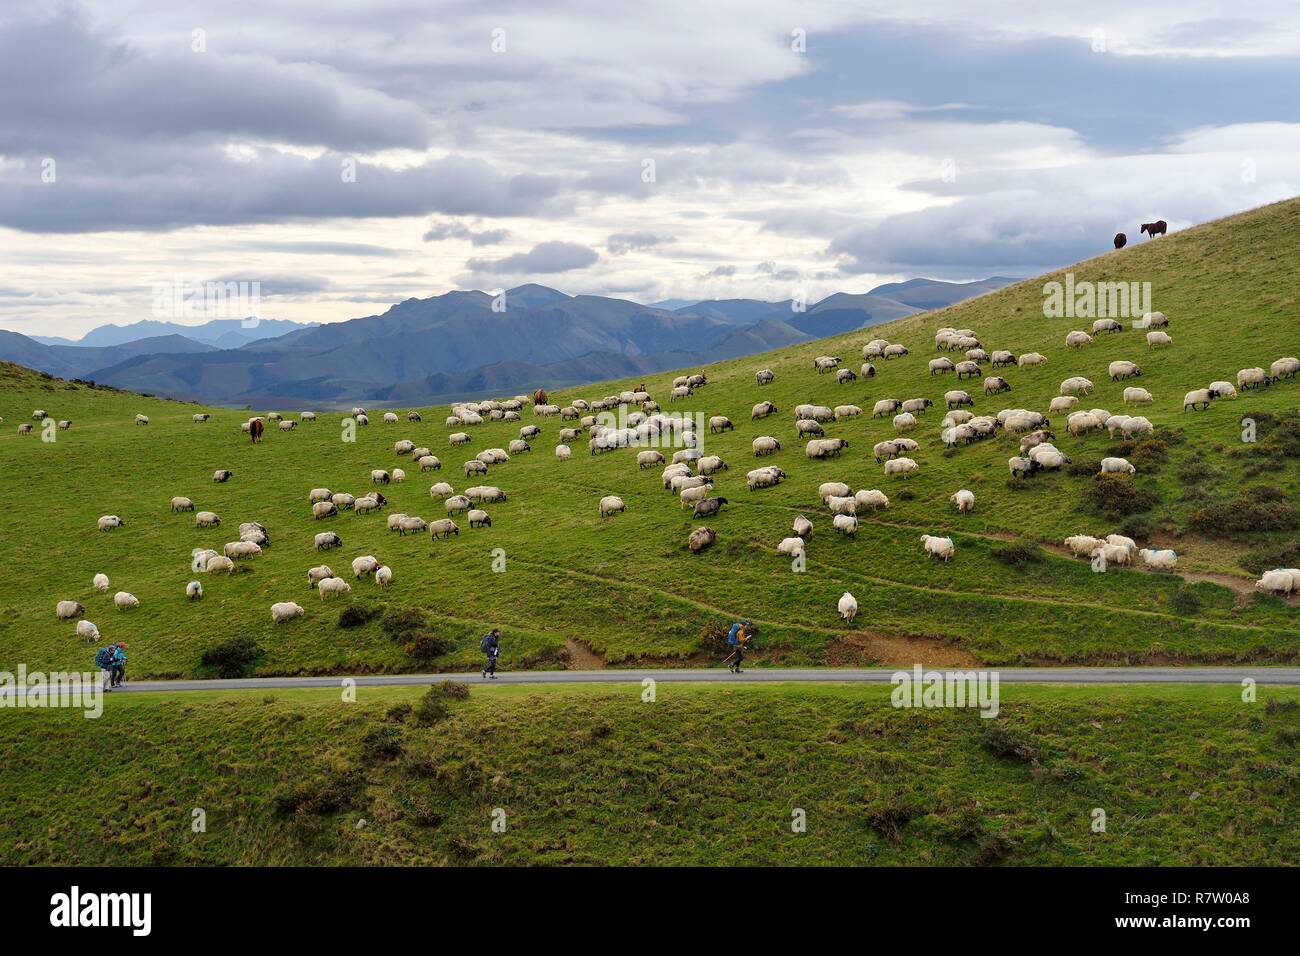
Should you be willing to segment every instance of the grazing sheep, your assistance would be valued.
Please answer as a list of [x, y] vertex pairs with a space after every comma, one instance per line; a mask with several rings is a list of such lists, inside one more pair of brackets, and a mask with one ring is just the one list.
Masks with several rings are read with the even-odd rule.
[[315, 588], [322, 581], [335, 575], [329, 566], [323, 564], [309, 569], [308, 576], [309, 588]]
[[926, 534], [921, 536], [925, 552], [931, 557], [938, 557], [945, 561], [951, 560], [954, 554], [954, 544], [951, 538], [930, 535]]
[[799, 515], [794, 520], [793, 525], [793, 529], [796, 535], [806, 540], [811, 538], [814, 533], [814, 528], [812, 522], [803, 515]]
[[1146, 333], [1146, 340], [1149, 347], [1164, 346], [1172, 345], [1173, 340], [1168, 334], [1162, 331], [1151, 331]]
[[135, 417], [135, 424], [140, 425], [148, 425], [150, 421], [149, 416], [142, 414], [137, 414]]
[[955, 369], [954, 363], [949, 359], [945, 357], [939, 357], [929, 361], [928, 366], [931, 375], [940, 374], [951, 372]]
[[449, 518], [444, 518], [433, 521], [428, 525], [432, 539], [445, 538], [459, 534], [459, 527]]
[[1097, 565], [1103, 569], [1112, 564], [1119, 566], [1126, 566], [1131, 564], [1132, 552], [1127, 548], [1119, 545], [1103, 544], [1090, 553], [1090, 557]]
[[884, 474], [888, 477], [901, 476], [906, 477], [919, 468], [919, 465], [913, 459], [906, 457], [900, 457], [884, 462]]
[[1137, 377], [1141, 375], [1141, 371], [1140, 367], [1131, 361], [1119, 360], [1110, 363], [1108, 369], [1111, 381], [1116, 381], [1126, 379], [1132, 377]]
[[1238, 396], [1236, 388], [1232, 383], [1225, 381], [1217, 381], [1210, 383], [1209, 388], [1212, 392], [1216, 393], [1218, 398], [1224, 399], [1235, 400]]
[[98, 520], [98, 529], [102, 531], [124, 526], [124, 523], [120, 517], [116, 515], [103, 515]]
[[919, 415], [923, 414], [925, 409], [933, 406], [933, 401], [927, 398], [916, 398], [903, 401], [900, 408], [902, 412], [914, 415]]
[[60, 620], [68, 620], [79, 616], [85, 612], [84, 607], [78, 602], [71, 600], [63, 600], [56, 603], [56, 617]]
[[1068, 348], [1079, 348], [1087, 345], [1093, 342], [1092, 336], [1085, 332], [1078, 330], [1068, 332], [1065, 341]]
[[327, 488], [312, 488], [309, 493], [309, 503], [312, 504], [332, 500], [332, 492]]
[[858, 610], [858, 604], [855, 597], [850, 592], [844, 592], [838, 602], [837, 606], [838, 612], [844, 621], [851, 624]]
[[489, 527], [493, 525], [490, 517], [487, 512], [480, 509], [472, 509], [467, 513], [468, 523], [470, 528], [481, 527]]
[[1023, 455], [1035, 447], [1051, 440], [1055, 437], [1052, 432], [1045, 430], [1038, 430], [1027, 435], [1021, 439], [1020, 446], [1020, 451]]
[[865, 508], [873, 511], [888, 508], [889, 500], [883, 492], [875, 489], [864, 489], [858, 491], [855, 496], [859, 508]]
[[970, 490], [962, 489], [950, 496], [950, 500], [956, 508], [959, 513], [969, 513], [974, 510], [975, 500], [975, 496]]
[[693, 512], [693, 517], [696, 518], [711, 516], [718, 514], [723, 506], [729, 503], [728, 499], [724, 497], [706, 497], [696, 502]]
[[373, 494], [357, 499], [354, 505], [354, 512], [357, 516], [375, 510], [379, 510], [385, 502]]
[[319, 520], [325, 517], [336, 515], [338, 514], [338, 508], [331, 499], [331, 501], [318, 501], [312, 505], [312, 512], [314, 519]]
[[1143, 416], [1136, 416], [1125, 421], [1122, 425], [1123, 434], [1127, 438], [1153, 434], [1154, 430], [1152, 423]]
[[109, 590], [110, 585], [108, 576], [102, 573], [98, 573], [93, 576], [92, 585], [95, 591], [103, 593]]
[[257, 556], [261, 554], [262, 550], [260, 546], [254, 542], [241, 540], [226, 543], [223, 548], [223, 552], [226, 557], [234, 559]]
[[952, 390], [945, 393], [944, 398], [948, 409], [952, 409], [961, 406], [974, 406], [974, 399], [965, 390]]
[[773, 454], [781, 448], [779, 440], [774, 437], [768, 436], [761, 436], [754, 439], [752, 443], [753, 454], [757, 457]]
[[1257, 367], [1240, 370], [1237, 374], [1237, 386], [1244, 391], [1271, 384], [1271, 379], [1263, 369]]
[[380, 565], [377, 559], [371, 555], [365, 555], [353, 559], [351, 566], [354, 573], [354, 577], [359, 578], [365, 575], [374, 573]]
[[229, 480], [233, 475], [233, 471], [226, 469], [219, 469], [214, 472], [213, 477], [214, 483], [223, 483]]
[[786, 475], [783, 470], [774, 466], [769, 466], [753, 470], [747, 473], [747, 486], [750, 491], [773, 487], [785, 479]]
[[394, 448], [394, 453], [399, 456], [410, 455], [416, 448], [415, 443], [407, 439], [402, 439], [395, 443]]
[[394, 468], [392, 472], [392, 481], [396, 483], [405, 482], [406, 474], [403, 468]]
[[322, 601], [328, 596], [338, 594], [345, 594], [350, 593], [351, 587], [349, 583], [341, 577], [334, 576], [323, 579], [316, 586]]
[[192, 416], [193, 423], [205, 423], [210, 417], [210, 413], [197, 413]]
[[571, 448], [567, 445], [561, 444], [556, 446], [555, 453], [558, 460], [566, 461], [571, 458]]
[[299, 616], [304, 613], [304, 609], [299, 605], [293, 602], [279, 602], [272, 605], [271, 610], [272, 619], [274, 623], [280, 624]]
[[100, 633], [96, 625], [88, 620], [82, 620], [77, 622], [75, 632], [77, 636], [87, 643], [97, 642], [100, 638]]
[[1184, 414], [1190, 408], [1195, 411], [1199, 405], [1201, 410], [1207, 410], [1212, 400], [1217, 397], [1216, 393], [1212, 389], [1207, 388], [1190, 391], [1186, 393], [1183, 404], [1183, 410]]
[[832, 410], [836, 421], [857, 417], [861, 415], [863, 411], [862, 408], [856, 405], [839, 405]]
[[19, 424], [17, 431], [19, 435], [33, 434], [33, 426], [29, 423]]
[[1103, 422], [1090, 411], [1080, 411], [1071, 414], [1067, 420], [1067, 430], [1071, 435], [1078, 436], [1086, 434], [1091, 431], [1098, 430], [1103, 427]]
[[1032, 366], [1046, 364], [1047, 360], [1046, 357], [1037, 352], [1023, 353], [1018, 360], [1018, 366], [1022, 368]]
[[715, 542], [717, 537], [716, 533], [713, 529], [706, 527], [700, 527], [693, 530], [688, 537], [688, 547], [691, 552], [697, 554], [712, 546]]
[[857, 375], [851, 368], [838, 369], [836, 374], [838, 384], [844, 384], [857, 380]]
[[331, 496], [331, 501], [338, 509], [343, 510], [355, 507], [356, 497], [349, 493], [338, 492]]
[[463, 511], [467, 511], [471, 506], [471, 502], [467, 495], [453, 495], [445, 501], [445, 509], [449, 515], [453, 515]]
[[303, 422], [315, 422], [317, 419], [317, 415], [312, 411], [304, 411], [300, 413], [300, 420]]
[[841, 363], [840, 357], [824, 356], [820, 356], [814, 359], [814, 369], [820, 374], [833, 370]]
[[999, 367], [1012, 365], [1016, 365], [1017, 359], [1014, 353], [1006, 350], [997, 350], [992, 353], [991, 360], [992, 367]]
[[806, 446], [806, 454], [809, 459], [823, 459], [833, 457], [838, 457], [842, 449], [848, 446], [847, 440], [837, 439], [815, 439], [808, 442]]
[[856, 534], [858, 526], [858, 520], [854, 515], [844, 514], [837, 514], [833, 516], [832, 523], [834, 528], [846, 536]]
[[393, 575], [391, 567], [387, 566], [381, 566], [375, 571], [374, 578], [375, 583], [381, 587], [386, 587], [391, 583]]
[[408, 422], [417, 423], [422, 421], [421, 415], [417, 411], [413, 410], [408, 413], [407, 418]]
[[650, 450], [648, 451], [642, 451], [637, 454], [637, 463], [639, 468], [643, 470], [646, 468], [662, 463], [665, 459], [661, 452]]
[[1013, 479], [1032, 476], [1042, 467], [1033, 458], [1023, 457], [1013, 457], [1008, 460], [1008, 465], [1010, 473]]
[[1300, 359], [1293, 357], [1286, 357], [1275, 360], [1270, 367], [1269, 374], [1273, 381], [1277, 381], [1283, 378], [1295, 378], [1300, 369]]
[[751, 421], [767, 417], [778, 412], [777, 406], [772, 401], [764, 401], [753, 406], [751, 410]]
[[857, 507], [857, 498], [849, 495], [847, 496], [831, 496], [826, 499], [826, 503], [831, 514], [855, 515]]
[[885, 347], [881, 356], [887, 360], [893, 358], [902, 357], [909, 354], [909, 350], [904, 346], [900, 344], [892, 344]]
[[1124, 328], [1120, 323], [1113, 319], [1107, 318], [1096, 319], [1092, 327], [1092, 332], [1096, 334], [1104, 332], [1109, 333], [1121, 332]]
[[483, 462], [477, 459], [472, 459], [465, 462], [463, 467], [466, 478], [475, 475], [487, 474], [488, 470], [488, 466]]
[[873, 407], [873, 417], [883, 417], [881, 416], [892, 414], [900, 409], [902, 402], [899, 400], [890, 398], [877, 401]]
[[984, 389], [986, 394], [994, 394], [1013, 390], [1008, 382], [1001, 376], [994, 376], [984, 379]]
[[712, 475], [722, 471], [729, 470], [726, 462], [718, 455], [701, 457], [696, 463], [699, 471], [701, 475]]
[[430, 487], [430, 496], [433, 498], [444, 498], [454, 493], [453, 486], [446, 482], [438, 482]]
[[285, 432], [291, 431], [297, 428], [298, 424], [297, 421], [288, 420], [288, 421], [280, 421], [278, 427], [280, 431]]
[[187, 497], [181, 496], [176, 496], [171, 499], [170, 504], [171, 513], [176, 513], [182, 511], [194, 511], [195, 506], [192, 500]]
[[1080, 376], [1075, 376], [1066, 379], [1061, 383], [1060, 390], [1060, 395], [1064, 396], [1073, 395], [1088, 395], [1094, 387], [1093, 383], [1087, 378]]
[[1071, 459], [1053, 446], [1047, 443], [1042, 443], [1031, 449], [1028, 456], [1034, 462], [1043, 470], [1055, 471], [1071, 463]]
[[969, 377], [980, 377], [984, 374], [978, 363], [970, 360], [966, 360], [958, 363], [955, 368], [957, 380], [959, 380]]
[[139, 601], [133, 594], [123, 591], [119, 591], [114, 596], [114, 604], [120, 610], [125, 610], [129, 608], [135, 608], [139, 606]]
[[893, 426], [897, 432], [902, 433], [913, 430], [918, 424], [916, 418], [912, 413], [904, 412], [897, 415], [893, 418]]
[[194, 522], [196, 527], [214, 527], [221, 525], [221, 520], [218, 514], [210, 511], [196, 512]]
[[1151, 312], [1143, 314], [1138, 327], [1145, 328], [1167, 327], [1169, 323], [1168, 317], [1162, 312]]
[[520, 439], [514, 439], [509, 442], [507, 450], [509, 454], [515, 455], [525, 453], [531, 451], [531, 446], [526, 440]]
[[782, 539], [777, 546], [777, 552], [790, 556], [800, 556], [805, 554], [805, 543], [803, 538], [795, 536]]
[[214, 555], [207, 560], [205, 567], [205, 572], [212, 573], [218, 571], [234, 572], [234, 563], [232, 559], [224, 555]]
[[469, 443], [471, 439], [467, 433], [461, 432], [451, 434], [448, 440], [450, 445], [459, 445]]
[[1067, 411], [1078, 403], [1078, 398], [1074, 396], [1060, 396], [1052, 399], [1049, 408], [1049, 414], [1053, 414]]
[[1149, 569], [1160, 571], [1173, 571], [1177, 563], [1177, 554], [1171, 549], [1152, 549], [1144, 548], [1137, 552]]
[[709, 425], [710, 433], [719, 433], [730, 430], [734, 430], [734, 426], [730, 420], [724, 416], [714, 416], [710, 418]]
[[1125, 387], [1123, 394], [1123, 400], [1125, 404], [1149, 404], [1153, 402], [1153, 397], [1148, 389], [1138, 387]]
[[73, 423], [69, 420], [60, 420], [57, 425], [58, 430], [69, 430]]
[[1101, 474], [1135, 474], [1136, 468], [1124, 458], [1118, 457], [1106, 457], [1101, 460], [1100, 471]]
[[1255, 584], [1256, 589], [1266, 591], [1283, 594], [1288, 594], [1300, 588], [1300, 570], [1279, 568], [1264, 572], [1260, 579]]
[[755, 378], [758, 385], [764, 385], [769, 384], [775, 380], [775, 374], [770, 368], [765, 368], [755, 372]]
[[806, 435], [812, 435], [821, 436], [825, 434], [821, 424], [812, 419], [800, 419], [795, 422], [796, 432], [799, 437]]
[[1086, 535], [1075, 535], [1065, 539], [1064, 544], [1076, 558], [1089, 556], [1106, 542], [1102, 539]]
[[841, 482], [824, 482], [819, 487], [819, 496], [824, 502], [833, 497], [845, 497], [853, 494], [849, 485]]
[[617, 496], [609, 495], [601, 498], [598, 504], [599, 513], [602, 518], [608, 517], [614, 514], [626, 511], [626, 505], [621, 498]]
[[428, 526], [424, 519], [417, 516], [403, 515], [397, 523], [396, 528], [400, 536], [404, 537], [409, 533], [418, 533], [427, 530]]

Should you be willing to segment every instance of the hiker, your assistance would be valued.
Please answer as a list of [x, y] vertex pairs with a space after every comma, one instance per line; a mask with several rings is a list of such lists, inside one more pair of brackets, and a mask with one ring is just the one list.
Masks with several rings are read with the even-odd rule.
[[110, 687], [120, 687], [124, 681], [126, 659], [125, 644], [119, 643], [112, 647], [110, 682]]
[[745, 620], [733, 624], [728, 632], [727, 643], [733, 649], [728, 658], [731, 662], [729, 669], [732, 673], [741, 674], [741, 666], [748, 641], [755, 635], [756, 631], [752, 622]]
[[112, 661], [115, 648], [111, 646], [99, 649], [95, 656], [95, 664], [103, 673], [104, 689], [106, 693], [111, 690], [113, 686], [112, 679], [113, 673], [113, 666]]
[[483, 678], [496, 679], [496, 666], [499, 653], [500, 635], [499, 629], [495, 628], [481, 639], [481, 650], [486, 655], [487, 661], [482, 673]]

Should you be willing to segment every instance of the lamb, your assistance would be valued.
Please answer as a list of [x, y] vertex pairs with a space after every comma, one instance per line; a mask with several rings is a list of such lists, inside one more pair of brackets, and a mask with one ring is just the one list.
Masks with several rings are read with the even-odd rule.
[[1018, 366], [1022, 368], [1032, 366], [1046, 364], [1047, 360], [1046, 357], [1037, 352], [1023, 353], [1018, 360]]
[[941, 558], [944, 562], [951, 560], [954, 554], [954, 544], [952, 538], [929, 535], [920, 536], [924, 549], [928, 556]]
[[99, 641], [101, 636], [99, 631], [96, 625], [88, 620], [82, 620], [77, 622], [75, 632], [77, 636], [87, 643], [93, 643]]
[[1162, 331], [1151, 331], [1146, 333], [1146, 340], [1149, 347], [1164, 346], [1172, 345], [1173, 340], [1168, 334]]
[[1270, 384], [1271, 380], [1262, 368], [1241, 369], [1237, 374], [1237, 386], [1244, 391]]
[[966, 489], [961, 489], [950, 496], [950, 500], [956, 508], [959, 513], [968, 513], [973, 511], [975, 503], [975, 497], [973, 493]]
[[919, 464], [909, 457], [899, 457], [884, 463], [884, 474], [887, 476], [907, 476], [919, 468]]
[[1217, 397], [1216, 393], [1211, 389], [1205, 388], [1203, 389], [1197, 389], [1186, 393], [1183, 404], [1183, 412], [1185, 413], [1188, 409], [1197, 410], [1198, 405], [1203, 410], [1207, 410], [1212, 400]]
[[1123, 400], [1125, 404], [1149, 404], [1153, 402], [1153, 397], [1149, 390], [1139, 387], [1125, 387], [1123, 394]]
[[208, 511], [196, 513], [194, 521], [196, 527], [212, 527], [219, 526], [221, 522], [219, 515], [214, 512]]
[[326, 517], [338, 514], [338, 507], [331, 501], [318, 501], [312, 505], [312, 513], [315, 520], [319, 520]]
[[79, 602], [71, 600], [63, 600], [56, 603], [56, 617], [60, 620], [68, 620], [79, 616], [85, 613], [85, 609]]
[[293, 602], [280, 602], [272, 605], [271, 610], [272, 619], [274, 623], [280, 624], [299, 616], [304, 613], [304, 609], [299, 605]]
[[701, 500], [696, 503], [693, 511], [693, 517], [697, 518], [715, 515], [720, 512], [722, 506], [729, 503], [728, 499], [724, 497], [709, 497]]
[[805, 543], [803, 538], [799, 537], [788, 537], [781, 540], [777, 546], [777, 552], [790, 556], [801, 556], [805, 554]]
[[838, 612], [844, 621], [851, 624], [858, 610], [858, 604], [855, 597], [850, 592], [844, 592], [838, 602], [837, 606]]
[[1160, 549], [1156, 550], [1145, 548], [1137, 552], [1148, 568], [1158, 571], [1171, 571], [1175, 568], [1177, 561], [1177, 554], [1171, 549]]
[[107, 530], [124, 526], [124, 523], [120, 517], [116, 515], [103, 515], [98, 520], [98, 528], [100, 531]]
[[1102, 539], [1086, 535], [1074, 535], [1065, 539], [1064, 544], [1074, 556], [1079, 557], [1089, 556], [1106, 542]]
[[345, 594], [350, 593], [351, 589], [350, 584], [344, 579], [340, 577], [334, 576], [323, 579], [316, 586], [322, 601], [328, 596], [338, 594]]
[[768, 466], [763, 468], [753, 470], [747, 473], [747, 486], [751, 491], [775, 486], [786, 477], [784, 471], [774, 466]]
[[713, 529], [706, 527], [700, 527], [693, 530], [688, 537], [688, 547], [691, 552], [697, 554], [712, 546], [715, 542], [717, 536]]
[[1093, 342], [1092, 336], [1085, 332], [1076, 330], [1068, 333], [1066, 337], [1066, 346], [1070, 348], [1077, 348], [1085, 346]]
[[171, 499], [170, 504], [171, 512], [176, 513], [182, 511], [194, 511], [195, 506], [192, 500], [187, 497], [181, 496], [176, 496]]
[[883, 492], [875, 489], [864, 489], [858, 491], [855, 496], [858, 508], [865, 508], [873, 511], [888, 508], [889, 500]]
[[826, 503], [832, 515], [856, 515], [857, 501], [856, 497], [850, 496], [831, 496], [826, 499]]
[[793, 525], [793, 529], [796, 535], [806, 540], [811, 538], [814, 533], [814, 528], [812, 522], [803, 515], [799, 515], [794, 520]]
[[1131, 361], [1118, 360], [1110, 363], [1108, 369], [1111, 381], [1116, 381], [1133, 377], [1141, 376], [1141, 368]]
[[226, 469], [219, 469], [214, 472], [213, 477], [214, 483], [223, 483], [229, 480], [233, 475], [233, 471]]
[[567, 445], [561, 444], [556, 446], [555, 453], [558, 460], [566, 461], [571, 458], [571, 448]]
[[119, 591], [114, 596], [114, 604], [120, 610], [125, 610], [129, 608], [135, 608], [139, 606], [139, 601], [133, 594], [123, 591]]
[[599, 513], [602, 518], [608, 517], [614, 514], [626, 511], [626, 505], [621, 498], [617, 496], [609, 495], [601, 498], [598, 504]]
[[207, 560], [205, 567], [206, 573], [212, 573], [218, 571], [234, 572], [234, 563], [232, 559], [223, 555], [215, 555], [215, 554]]
[[464, 494], [451, 496], [445, 502], [445, 509], [450, 516], [460, 512], [469, 510], [472, 501]]
[[226, 543], [223, 548], [223, 552], [226, 557], [234, 559], [257, 556], [261, 554], [262, 550], [260, 546], [254, 542], [241, 540]]
[[375, 571], [374, 578], [375, 583], [381, 587], [386, 587], [391, 583], [393, 575], [391, 567], [387, 566], [381, 566]]
[[847, 536], [856, 534], [858, 526], [858, 520], [855, 516], [847, 514], [835, 514], [832, 520], [832, 523], [835, 529]]

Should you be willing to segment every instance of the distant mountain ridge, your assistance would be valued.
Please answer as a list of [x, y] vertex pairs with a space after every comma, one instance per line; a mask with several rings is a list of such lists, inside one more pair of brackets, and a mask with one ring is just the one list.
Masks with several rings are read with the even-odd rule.
[[77, 347], [107, 347], [123, 345], [139, 340], [174, 335], [183, 336], [194, 341], [222, 349], [239, 347], [253, 341], [281, 336], [297, 329], [313, 327], [320, 323], [301, 323], [279, 319], [216, 319], [197, 325], [189, 325], [173, 322], [150, 319], [124, 325], [108, 324], [96, 327], [77, 340], [58, 337], [31, 336], [34, 340], [43, 344]]
[[[194, 327], [150, 320], [126, 326], [100, 326], [74, 345], [48, 344], [11, 332], [0, 332], [0, 358], [65, 377], [91, 379], [125, 389], [216, 404], [267, 406], [286, 404], [329, 406], [356, 402], [426, 403], [533, 388], [573, 385], [743, 356], [882, 323], [990, 291], [1015, 280], [994, 278], [968, 284], [916, 279], [857, 294], [838, 293], [800, 310], [793, 303], [740, 299], [698, 301], [670, 310], [616, 298], [568, 294], [534, 283], [511, 289], [500, 299], [480, 291], [455, 291], [428, 298], [402, 300], [383, 313], [335, 323], [309, 325], [268, 319], [247, 328], [237, 320], [218, 320]], [[250, 331], [258, 336], [232, 346], [218, 345]], [[163, 334], [130, 338], [143, 331]]]

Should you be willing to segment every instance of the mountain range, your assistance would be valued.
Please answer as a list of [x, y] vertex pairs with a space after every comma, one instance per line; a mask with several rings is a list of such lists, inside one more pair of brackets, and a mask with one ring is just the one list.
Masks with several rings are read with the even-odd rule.
[[623, 299], [568, 294], [533, 283], [506, 291], [503, 303], [481, 291], [455, 291], [426, 299], [410, 298], [379, 314], [336, 323], [309, 325], [265, 319], [250, 328], [236, 320], [218, 320], [194, 327], [150, 320], [124, 326], [101, 326], [77, 341], [35, 338], [0, 330], [0, 358], [63, 377], [88, 379], [135, 391], [225, 405], [340, 405], [353, 402], [424, 404], [545, 386], [549, 388], [622, 377], [738, 357], [882, 323], [993, 291], [1016, 280], [997, 277], [963, 284], [921, 279], [886, 285], [862, 294], [836, 293], [799, 312], [790, 303], [742, 299], [669, 302], [645, 305]]

